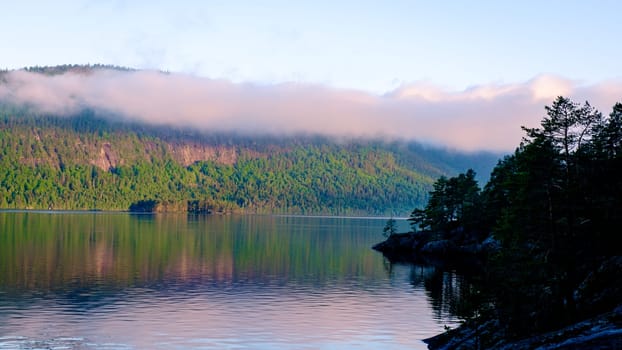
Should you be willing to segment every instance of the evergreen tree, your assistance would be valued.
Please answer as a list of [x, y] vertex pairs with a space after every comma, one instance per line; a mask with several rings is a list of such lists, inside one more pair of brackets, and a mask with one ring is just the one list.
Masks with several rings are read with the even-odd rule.
[[414, 231], [418, 229], [432, 231], [446, 235], [459, 228], [463, 230], [471, 232], [478, 229], [479, 221], [478, 216], [481, 211], [480, 204], [480, 190], [475, 177], [475, 173], [471, 168], [467, 172], [451, 178], [441, 177], [433, 184], [433, 191], [430, 192], [430, 197], [427, 204], [424, 209], [416, 209], [411, 213], [410, 220]]
[[[576, 292], [594, 271], [611, 258], [620, 255], [617, 248], [618, 229], [622, 224], [622, 104], [617, 103], [607, 118], [587, 103], [581, 105], [563, 97], [559, 97], [547, 108], [540, 128], [525, 129], [526, 136], [514, 153], [499, 160], [481, 194], [470, 172], [451, 178], [441, 177], [434, 183], [430, 198], [424, 209], [416, 209], [412, 212], [410, 220], [414, 227], [446, 235], [458, 232], [480, 240], [490, 234], [500, 242], [501, 248], [488, 262], [483, 280], [490, 277], [493, 282], [482, 288], [486, 299], [492, 300], [495, 308], [494, 316], [510, 337], [519, 337], [560, 327], [622, 303], [622, 294], [605, 298], [599, 295], [605, 285], [590, 286], [592, 295], [582, 296], [583, 300], [594, 300], [589, 308], [579, 305]], [[619, 281], [620, 272], [613, 271], [613, 281]]]
[[397, 233], [396, 228], [396, 220], [393, 218], [389, 218], [391, 219], [387, 220], [386, 224], [383, 230], [383, 233], [384, 237], [388, 237], [387, 238]]

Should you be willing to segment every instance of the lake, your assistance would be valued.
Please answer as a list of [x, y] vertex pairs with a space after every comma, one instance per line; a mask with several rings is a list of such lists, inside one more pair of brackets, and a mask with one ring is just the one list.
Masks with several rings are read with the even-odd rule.
[[[452, 314], [454, 300], [460, 296], [460, 277], [451, 272], [445, 272], [429, 267], [390, 263], [369, 247], [381, 240], [386, 219], [282, 216], [196, 216], [165, 214], [161, 215], [95, 212], [36, 212], [0, 211], [0, 349], [379, 349], [426, 349], [421, 339], [443, 332], [445, 326], [455, 327], [459, 319]], [[407, 229], [407, 222], [398, 220], [401, 229]]]

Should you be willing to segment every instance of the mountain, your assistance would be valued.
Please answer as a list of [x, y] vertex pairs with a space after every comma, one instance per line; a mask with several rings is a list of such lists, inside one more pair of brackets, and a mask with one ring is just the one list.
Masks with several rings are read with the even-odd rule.
[[[425, 204], [433, 182], [438, 176], [456, 174], [472, 167], [484, 181], [501, 155], [487, 153], [463, 153], [425, 146], [412, 142], [391, 142], [378, 139], [340, 139], [308, 135], [253, 136], [222, 132], [212, 133], [167, 125], [155, 126], [144, 123], [126, 121], [122, 118], [87, 108], [67, 116], [45, 114], [24, 104], [18, 105], [5, 98], [0, 106], [0, 208], [127, 210], [132, 204], [142, 200], [154, 200], [172, 203], [199, 201], [214, 211], [231, 211], [273, 213], [363, 215], [406, 215], [414, 208]], [[60, 74], [68, 70], [84, 73], [94, 69], [110, 69], [106, 66], [62, 66], [29, 69], [40, 74]], [[123, 72], [124, 68], [112, 67]]]

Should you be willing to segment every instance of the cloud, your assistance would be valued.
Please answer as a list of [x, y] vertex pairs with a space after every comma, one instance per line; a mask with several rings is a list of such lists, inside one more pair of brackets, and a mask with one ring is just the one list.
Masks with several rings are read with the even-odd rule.
[[509, 151], [518, 145], [523, 134], [519, 126], [537, 126], [544, 115], [544, 107], [559, 95], [569, 96], [578, 102], [588, 100], [605, 114], [622, 96], [622, 81], [610, 81], [588, 86], [554, 76], [542, 75], [524, 83], [512, 84], [494, 84], [475, 86], [462, 91], [448, 91], [433, 85], [421, 83], [406, 85], [381, 96], [360, 91], [329, 88], [317, 85], [289, 83], [266, 85], [216, 80], [181, 74], [168, 74], [152, 71], [136, 71], [96, 70], [85, 73], [68, 73], [50, 76], [20, 70], [5, 73], [0, 86], [0, 100], [30, 106], [42, 112], [69, 115], [87, 107], [99, 111], [104, 115], [112, 115], [148, 123], [181, 126], [208, 131], [235, 131], [240, 133], [283, 134], [301, 133], [345, 137], [382, 137], [413, 140], [469, 151], [482, 150]]

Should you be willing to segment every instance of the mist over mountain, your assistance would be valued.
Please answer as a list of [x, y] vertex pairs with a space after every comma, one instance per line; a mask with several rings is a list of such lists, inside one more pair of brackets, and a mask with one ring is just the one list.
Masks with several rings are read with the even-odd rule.
[[0, 184], [0, 208], [127, 210], [133, 202], [149, 199], [174, 202], [201, 201], [215, 211], [275, 213], [363, 215], [406, 215], [414, 208], [424, 205], [434, 180], [441, 175], [452, 175], [472, 166], [485, 179], [500, 155], [486, 152], [472, 153], [456, 152], [410, 142], [363, 138], [336, 138], [319, 135], [269, 135], [226, 132], [207, 132], [191, 128], [154, 125], [142, 122], [100, 117], [102, 113], [87, 109], [72, 115], [43, 114], [32, 109], [4, 104], [0, 111]]
[[622, 83], [615, 81], [588, 86], [553, 76], [543, 75], [521, 84], [495, 84], [475, 86], [463, 91], [454, 92], [424, 83], [408, 84], [382, 95], [300, 83], [265, 84], [255, 83], [236, 83], [183, 74], [130, 69], [103, 65], [87, 66], [56, 66], [7, 71], [1, 74], [0, 101], [28, 109], [34, 113], [72, 116], [88, 108], [100, 117], [193, 129], [208, 132], [236, 133], [249, 136], [265, 136], [320, 135], [336, 138], [381, 138], [387, 140], [415, 141], [425, 144], [465, 151], [511, 152], [523, 137], [519, 126], [535, 127], [544, 111], [544, 105], [558, 95], [571, 96], [577, 94], [590, 100], [597, 107], [611, 105], [622, 92]]

